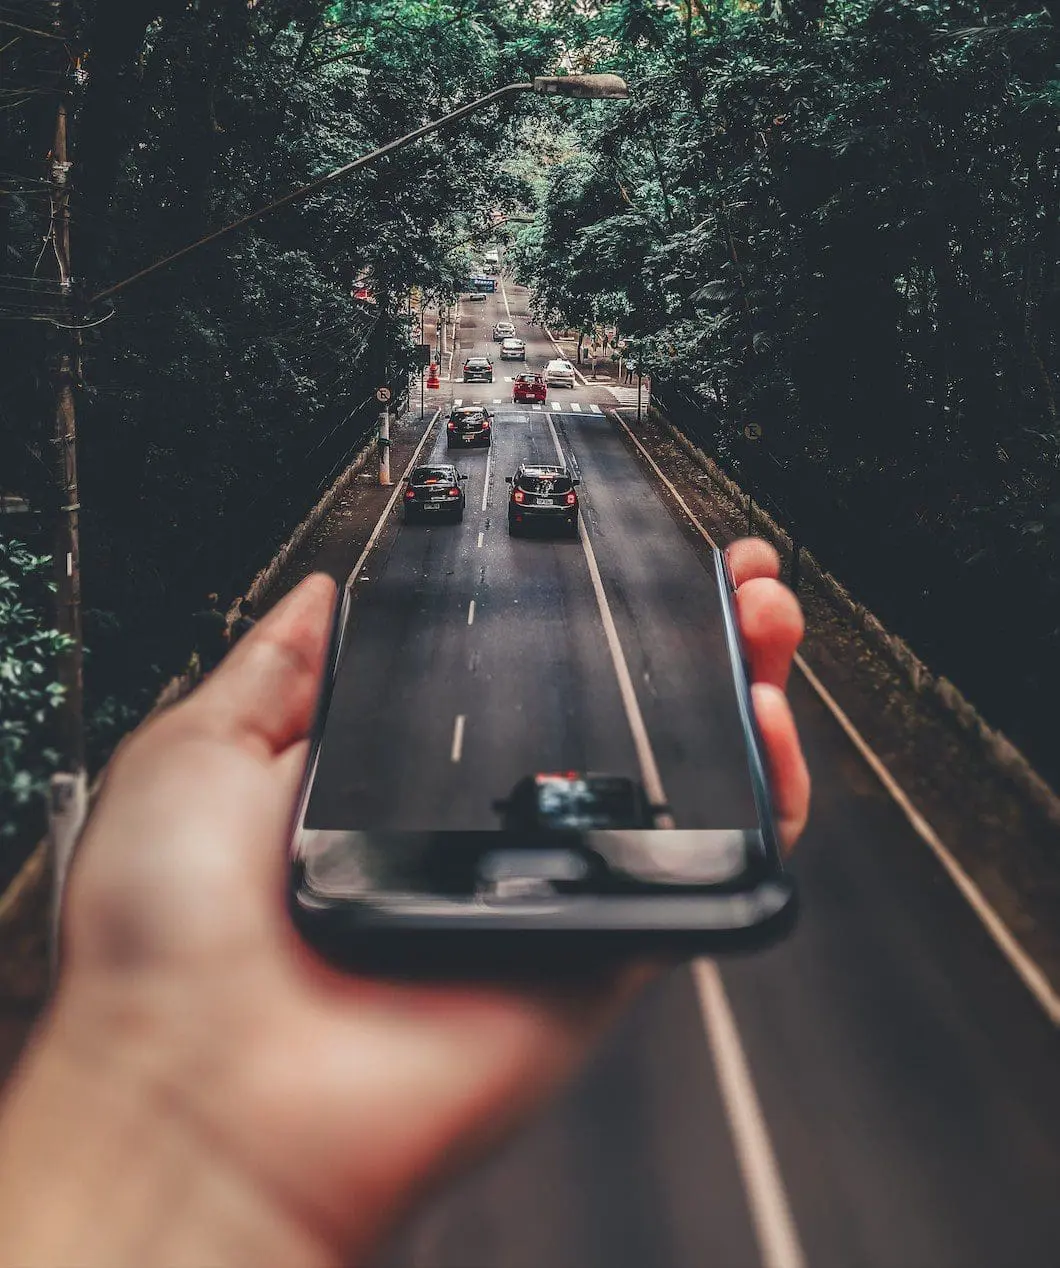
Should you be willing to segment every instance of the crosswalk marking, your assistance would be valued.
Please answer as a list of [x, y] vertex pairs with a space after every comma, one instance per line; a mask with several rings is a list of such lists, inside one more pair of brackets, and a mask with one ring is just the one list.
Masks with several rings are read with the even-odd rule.
[[561, 406], [558, 402], [554, 402], [550, 405], [552, 410], [558, 412], [561, 410]]
[[576, 402], [571, 402], [571, 409], [575, 412], [581, 412], [581, 405]]
[[538, 403], [532, 404], [532, 409], [539, 411], [542, 409], [542, 405]]
[[493, 403], [496, 404], [501, 404], [501, 398], [493, 398]]
[[597, 404], [594, 403], [589, 405], [589, 410], [593, 413], [601, 416], [603, 412]]
[[454, 399], [453, 404], [454, 408], [460, 407], [463, 403], [462, 399]]

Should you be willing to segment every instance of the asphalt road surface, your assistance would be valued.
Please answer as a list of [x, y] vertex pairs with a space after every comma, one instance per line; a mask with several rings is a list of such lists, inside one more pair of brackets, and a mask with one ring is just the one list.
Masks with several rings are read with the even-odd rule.
[[[814, 813], [795, 861], [804, 899], [801, 926], [785, 945], [753, 957], [677, 970], [643, 1000], [566, 1095], [499, 1154], [439, 1196], [402, 1231], [378, 1262], [392, 1268], [1018, 1268], [1060, 1264], [1060, 1088], [1057, 1035], [928, 850], [803, 679], [793, 678], [792, 695], [814, 779]], [[494, 385], [452, 383], [454, 400], [490, 402], [497, 415], [494, 449], [453, 455], [467, 475], [467, 512], [461, 526], [389, 524], [357, 584], [354, 637], [340, 677], [315, 793], [320, 818], [352, 826], [495, 826], [488, 803], [530, 770], [581, 767], [637, 774], [637, 752], [601, 610], [610, 611], [670, 803], [680, 826], [743, 826], [748, 797], [726, 680], [718, 671], [721, 635], [708, 553], [693, 546], [608, 416], [616, 396], [603, 388], [550, 389], [547, 409], [512, 406], [510, 378], [523, 367], [499, 359], [489, 328], [510, 309], [535, 370], [557, 352], [527, 321], [524, 291], [463, 305], [460, 355], [490, 352], [497, 368]], [[583, 542], [508, 539], [505, 477], [520, 459], [554, 460], [558, 449], [582, 476]], [[444, 459], [444, 430], [438, 431], [432, 456]]]

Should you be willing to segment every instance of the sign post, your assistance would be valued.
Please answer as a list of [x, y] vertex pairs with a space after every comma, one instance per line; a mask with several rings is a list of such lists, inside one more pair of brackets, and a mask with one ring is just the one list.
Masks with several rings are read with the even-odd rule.
[[381, 417], [378, 442], [379, 458], [379, 485], [385, 487], [391, 485], [389, 452], [390, 448], [390, 423], [389, 402], [391, 398], [391, 390], [385, 386], [380, 386], [376, 392], [376, 398], [383, 406]]

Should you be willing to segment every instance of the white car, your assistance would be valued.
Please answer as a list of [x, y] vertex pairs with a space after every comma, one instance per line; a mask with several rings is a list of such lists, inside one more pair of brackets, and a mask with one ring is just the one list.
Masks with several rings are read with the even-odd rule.
[[520, 339], [512, 337], [502, 339], [501, 348], [501, 360], [512, 359], [525, 361], [526, 355], [526, 349], [525, 342]]
[[493, 328], [493, 339], [497, 342], [503, 342], [505, 339], [515, 337], [516, 331], [514, 324], [509, 321], [498, 321]]
[[555, 359], [548, 362], [545, 371], [546, 385], [575, 388], [575, 373], [573, 365], [565, 359]]

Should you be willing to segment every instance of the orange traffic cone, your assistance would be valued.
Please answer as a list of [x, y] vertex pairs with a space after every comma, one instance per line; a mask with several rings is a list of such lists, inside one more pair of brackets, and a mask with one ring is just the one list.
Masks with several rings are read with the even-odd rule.
[[439, 370], [436, 363], [431, 362], [428, 369], [426, 384], [427, 389], [435, 389], [440, 388], [440, 383]]

